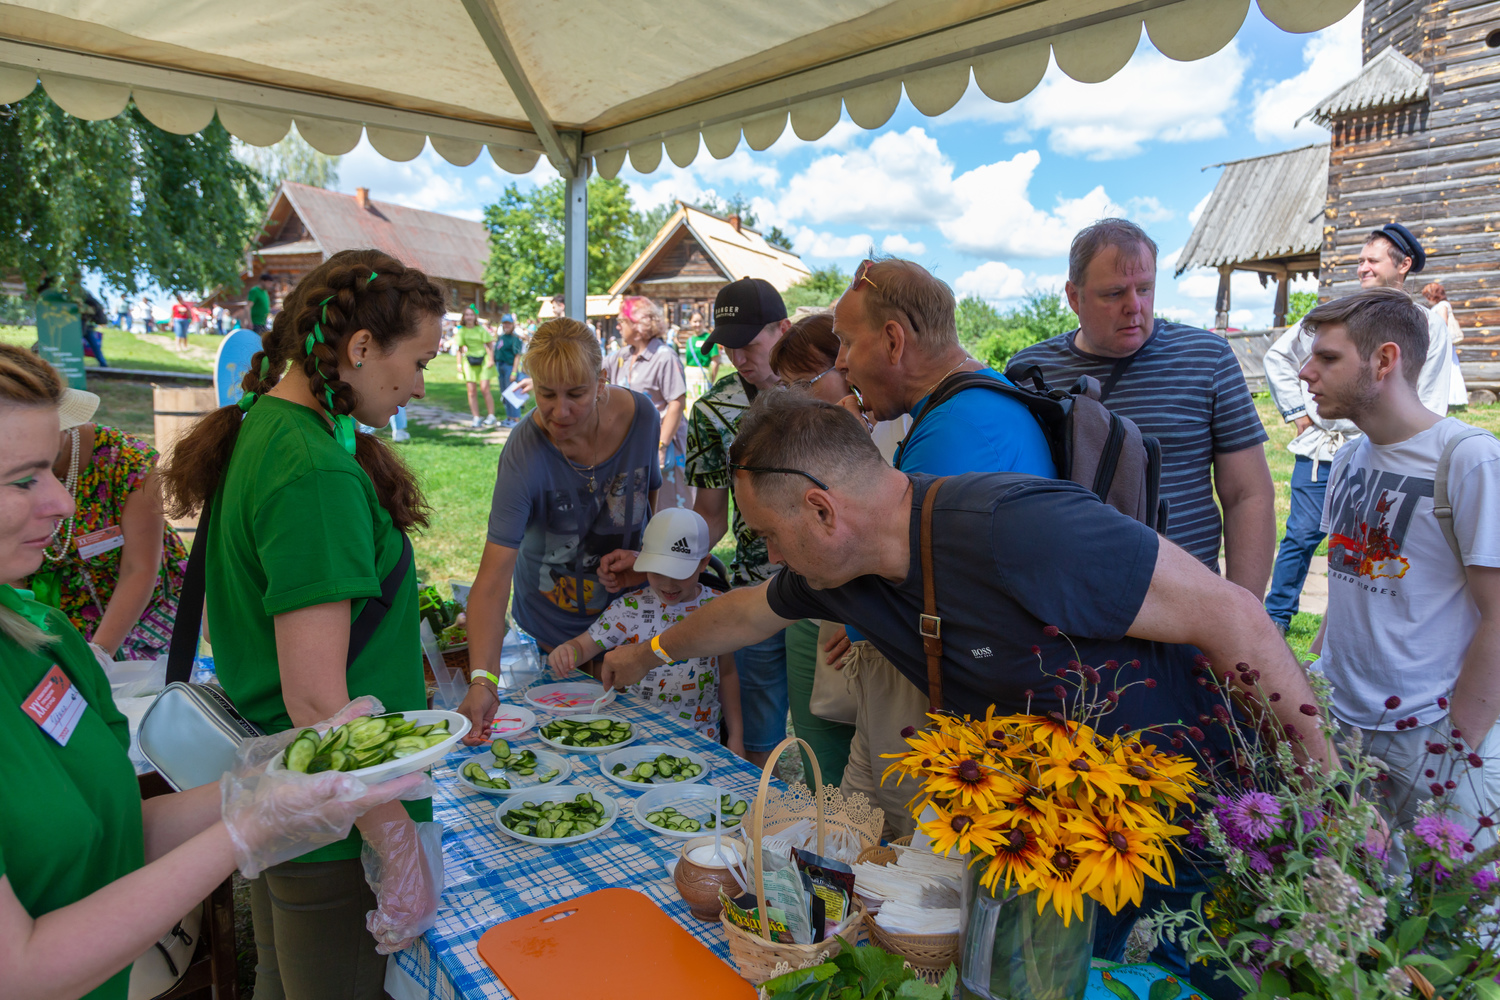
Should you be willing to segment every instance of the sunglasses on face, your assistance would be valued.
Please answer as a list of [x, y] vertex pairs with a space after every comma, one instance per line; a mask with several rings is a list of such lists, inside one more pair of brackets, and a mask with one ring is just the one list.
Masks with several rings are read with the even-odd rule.
[[809, 480], [819, 488], [825, 491], [830, 491], [830, 487], [821, 480], [807, 472], [800, 470], [786, 468], [764, 467], [754, 467], [730, 462], [728, 466], [731, 470], [743, 471], [754, 474], [761, 473], [794, 475], [801, 476]]

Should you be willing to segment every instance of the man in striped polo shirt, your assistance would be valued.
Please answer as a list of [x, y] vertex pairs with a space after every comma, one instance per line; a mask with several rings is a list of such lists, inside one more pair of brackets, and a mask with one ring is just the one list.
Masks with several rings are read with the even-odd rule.
[[1163, 456], [1161, 495], [1169, 504], [1167, 536], [1217, 573], [1222, 540], [1226, 578], [1262, 598], [1269, 580], [1276, 537], [1273, 485], [1262, 445], [1267, 439], [1235, 356], [1223, 336], [1153, 317], [1157, 246], [1139, 226], [1122, 219], [1103, 219], [1081, 231], [1071, 245], [1066, 293], [1081, 326], [1020, 351], [1010, 367], [1038, 365], [1051, 385], [1067, 388], [1083, 374], [1100, 380], [1107, 408], [1136, 422], [1143, 433], [1159, 438]]

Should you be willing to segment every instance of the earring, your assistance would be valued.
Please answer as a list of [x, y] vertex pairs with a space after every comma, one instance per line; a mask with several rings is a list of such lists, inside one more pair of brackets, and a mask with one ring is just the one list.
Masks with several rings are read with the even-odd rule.
[[363, 364], [362, 360], [361, 362], [356, 362], [355, 368], [362, 368]]

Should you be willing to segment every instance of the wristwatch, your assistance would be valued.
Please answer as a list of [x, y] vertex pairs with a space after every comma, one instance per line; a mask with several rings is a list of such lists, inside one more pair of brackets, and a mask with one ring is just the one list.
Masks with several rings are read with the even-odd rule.
[[663, 664], [670, 665], [674, 664], [678, 662], [668, 653], [664, 649], [661, 644], [661, 636], [659, 634], [651, 640], [650, 647]]

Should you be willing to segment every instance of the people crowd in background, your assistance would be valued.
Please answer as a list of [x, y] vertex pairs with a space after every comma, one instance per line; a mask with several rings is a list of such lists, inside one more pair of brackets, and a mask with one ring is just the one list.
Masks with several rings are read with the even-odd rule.
[[[184, 589], [188, 553], [165, 517], [200, 512], [208, 627], [223, 691], [266, 734], [313, 726], [368, 695], [392, 712], [426, 706], [411, 531], [438, 516], [395, 451], [366, 431], [387, 426], [403, 441], [406, 405], [425, 395], [424, 369], [443, 352], [453, 353], [474, 428], [507, 427], [467, 608], [469, 746], [486, 741], [500, 698], [495, 670], [511, 626], [533, 637], [559, 677], [580, 669], [761, 765], [791, 729], [813, 747], [825, 782], [865, 796], [884, 813], [887, 838], [912, 833], [912, 780], [882, 780], [887, 761], [934, 709], [977, 715], [1059, 710], [1048, 663], [1094, 663], [1118, 693], [1110, 723], [1162, 739], [1221, 708], [1207, 674], [1253, 663], [1271, 713], [1292, 726], [1315, 701], [1308, 666], [1332, 680], [1337, 724], [1380, 757], [1401, 796], [1378, 801], [1392, 828], [1410, 826], [1435, 787], [1427, 743], [1458, 739], [1487, 762], [1500, 757], [1500, 441], [1445, 414], [1467, 400], [1454, 349], [1464, 334], [1438, 282], [1415, 304], [1404, 285], [1427, 261], [1421, 242], [1397, 222], [1371, 231], [1359, 258], [1360, 293], [1322, 303], [1277, 338], [1264, 359], [1270, 397], [1295, 434], [1290, 511], [1279, 547], [1266, 435], [1237, 359], [1221, 335], [1154, 317], [1158, 246], [1135, 222], [1103, 218], [1074, 236], [1065, 291], [1079, 326], [1020, 351], [1003, 372], [970, 355], [959, 338], [953, 291], [915, 260], [865, 259], [832, 308], [791, 314], [770, 282], [748, 277], [723, 286], [711, 313], [678, 313], [679, 327], [647, 296], [620, 300], [615, 350], [558, 296], [534, 328], [505, 311], [492, 329], [471, 304], [454, 319], [440, 284], [377, 249], [335, 253], [271, 305], [276, 278], [262, 273], [248, 290], [243, 320], [262, 337], [239, 403], [210, 413], [179, 442], [162, 470], [150, 445], [94, 420], [99, 397], [64, 388], [55, 370], [29, 352], [0, 344], [0, 465], [0, 685], [19, 701], [56, 663], [90, 699], [76, 746], [0, 729], [0, 746], [29, 770], [0, 782], [25, 815], [94, 815], [115, 848], [85, 842], [86, 822], [65, 823], [58, 842], [0, 825], [0, 942], [18, 957], [17, 977], [41, 977], [46, 935], [89, 935], [95, 946], [65, 973], [85, 991], [111, 978], [236, 865], [265, 873], [251, 882], [260, 995], [380, 997], [386, 958], [430, 925], [440, 894], [421, 834], [432, 804], [413, 781], [350, 803], [330, 772], [302, 811], [339, 835], [314, 849], [307, 821], [269, 801], [234, 812], [200, 788], [145, 805], [127, 794], [128, 767], [105, 673], [113, 660], [157, 658], [168, 647]], [[1160, 449], [1160, 506], [1146, 518], [1104, 504], [1024, 398], [1026, 386], [1081, 384]], [[1215, 871], [1182, 864], [1175, 886], [1148, 886], [1142, 904], [1097, 917], [1094, 954], [1118, 962], [1137, 919], [1155, 907], [1185, 908]], [[1316, 549], [1329, 539], [1329, 606], [1307, 665], [1284, 642]], [[127, 921], [103, 903], [113, 883], [138, 871], [155, 888]], [[1500, 810], [1500, 765], [1462, 789], [1467, 811]], [[17, 865], [63, 849], [87, 872], [60, 890], [48, 867]], [[194, 308], [179, 295], [170, 310], [176, 345], [185, 347]], [[1333, 767], [1333, 750], [1303, 727], [1307, 764]], [[1183, 950], [1163, 938], [1151, 959], [1187, 975]], [[391, 875], [376, 894], [360, 862], [363, 854]], [[104, 306], [84, 299], [97, 357]], [[221, 304], [199, 317], [219, 333], [234, 316]], [[355, 604], [376, 609], [368, 637], [352, 621]], [[33, 920], [78, 904], [68, 917], [33, 934]], [[930, 601], [942, 609], [940, 634], [922, 631]], [[50, 768], [69, 777], [56, 789], [34, 776]]]

